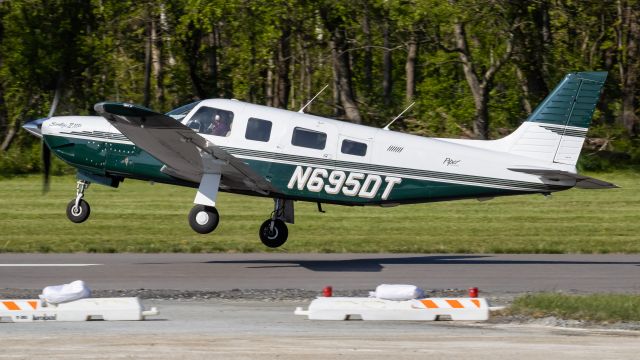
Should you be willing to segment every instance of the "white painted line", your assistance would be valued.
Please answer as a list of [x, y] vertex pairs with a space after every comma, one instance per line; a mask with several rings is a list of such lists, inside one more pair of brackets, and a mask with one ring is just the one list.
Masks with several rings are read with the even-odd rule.
[[95, 266], [99, 266], [103, 264], [29, 264], [17, 263], [15, 264], [0, 264], [0, 267], [78, 267]]

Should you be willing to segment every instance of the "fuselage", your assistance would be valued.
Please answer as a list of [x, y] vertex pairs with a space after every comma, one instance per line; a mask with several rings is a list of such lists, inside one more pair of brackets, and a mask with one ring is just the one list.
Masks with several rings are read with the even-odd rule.
[[[181, 121], [212, 143], [245, 162], [258, 174], [271, 183], [275, 191], [267, 196], [318, 202], [354, 205], [387, 205], [534, 193], [548, 193], [573, 187], [575, 180], [543, 180], [538, 176], [512, 171], [508, 168], [527, 166], [549, 168], [550, 164], [506, 152], [500, 141], [484, 142], [428, 138], [374, 128], [326, 118], [232, 100], [213, 99], [199, 102]], [[43, 123], [42, 130], [45, 140], [55, 155], [85, 173], [108, 178], [133, 178], [196, 187], [198, 183], [189, 183], [162, 172], [162, 163], [132, 143], [105, 119], [97, 116], [67, 116], [51, 118]], [[225, 182], [223, 177], [220, 191], [238, 192], [264, 197], [262, 193], [248, 193]], [[575, 172], [574, 166], [554, 164], [557, 169]], [[225, 123], [218, 127], [216, 121]]]

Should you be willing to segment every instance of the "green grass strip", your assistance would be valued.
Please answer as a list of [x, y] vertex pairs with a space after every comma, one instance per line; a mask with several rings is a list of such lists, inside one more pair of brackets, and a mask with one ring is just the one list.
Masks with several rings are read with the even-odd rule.
[[187, 215], [193, 204], [196, 189], [137, 181], [127, 179], [117, 190], [92, 183], [84, 198], [91, 204], [91, 216], [86, 223], [75, 224], [66, 219], [66, 204], [75, 197], [75, 180], [73, 176], [57, 176], [52, 178], [50, 193], [43, 195], [41, 177], [36, 175], [0, 180], [0, 252], [254, 252], [258, 251], [295, 252], [492, 253], [640, 253], [640, 172], [619, 172], [593, 175], [620, 185], [621, 189], [601, 190], [574, 189], [556, 193], [548, 200], [539, 194], [498, 198], [488, 201], [468, 200], [400, 206], [391, 208], [325, 205], [326, 214], [317, 213], [316, 203], [295, 202], [295, 225], [289, 225], [289, 240], [282, 248], [271, 250], [262, 245], [258, 237], [258, 227], [271, 213], [273, 206], [271, 199], [221, 193], [216, 204], [220, 213], [220, 225], [212, 234], [198, 235], [188, 226]]
[[548, 293], [539, 293], [517, 298], [506, 313], [513, 315], [520, 314], [538, 318], [540, 317], [553, 316], [569, 320], [586, 320], [602, 322], [629, 321], [640, 321], [640, 295], [616, 294], [571, 295]]

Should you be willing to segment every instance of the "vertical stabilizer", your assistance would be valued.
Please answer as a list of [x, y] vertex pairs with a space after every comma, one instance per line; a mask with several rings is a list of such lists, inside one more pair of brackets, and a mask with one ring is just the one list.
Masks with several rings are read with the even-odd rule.
[[568, 74], [562, 81], [543, 101], [520, 127], [508, 137], [510, 144], [510, 153], [529, 157], [545, 161], [572, 165], [576, 164], [596, 106], [599, 100], [602, 88], [607, 76], [607, 72], [581, 72]]

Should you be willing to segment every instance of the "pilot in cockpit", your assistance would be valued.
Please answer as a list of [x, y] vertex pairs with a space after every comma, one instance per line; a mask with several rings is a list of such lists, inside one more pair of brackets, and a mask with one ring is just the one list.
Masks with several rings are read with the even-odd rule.
[[226, 120], [221, 118], [219, 114], [216, 114], [212, 123], [210, 127], [210, 132], [212, 135], [219, 136], [227, 136], [227, 135], [230, 130], [230, 128]]

